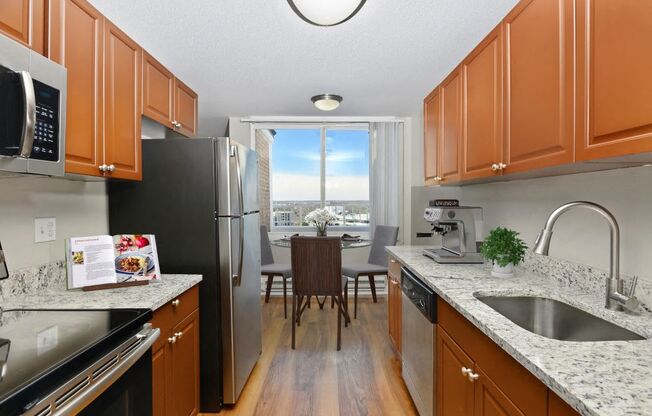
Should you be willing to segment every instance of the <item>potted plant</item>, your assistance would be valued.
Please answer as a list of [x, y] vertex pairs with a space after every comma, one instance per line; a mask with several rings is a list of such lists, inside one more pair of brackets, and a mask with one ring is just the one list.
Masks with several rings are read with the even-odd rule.
[[333, 221], [338, 218], [328, 210], [324, 208], [320, 208], [313, 211], [306, 215], [305, 220], [310, 224], [314, 224], [317, 230], [317, 236], [327, 236], [327, 226]]
[[486, 259], [492, 261], [493, 265], [491, 274], [495, 277], [509, 277], [513, 276], [513, 267], [523, 261], [527, 245], [518, 237], [519, 233], [509, 229], [500, 227], [491, 230], [481, 247], [481, 252]]

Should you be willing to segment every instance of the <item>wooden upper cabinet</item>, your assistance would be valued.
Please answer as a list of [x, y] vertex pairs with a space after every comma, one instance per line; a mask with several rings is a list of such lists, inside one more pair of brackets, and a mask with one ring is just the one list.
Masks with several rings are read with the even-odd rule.
[[474, 411], [474, 416], [525, 416], [494, 383], [477, 365], [474, 372], [480, 377], [474, 383], [475, 394]]
[[174, 128], [173, 124], [174, 118], [174, 96], [175, 80], [174, 75], [147, 52], [143, 50], [143, 97], [142, 114], [170, 128]]
[[463, 61], [461, 69], [462, 77], [463, 128], [462, 133], [462, 180], [493, 176], [501, 172], [500, 166], [503, 162], [502, 147], [503, 142], [502, 125], [502, 45], [501, 28], [498, 27], [488, 35], [474, 51]]
[[105, 98], [104, 140], [105, 152], [105, 164], [109, 166], [107, 177], [140, 180], [142, 176], [141, 143], [141, 55], [142, 51], [140, 46], [109, 21], [105, 20], [104, 36]]
[[455, 182], [459, 180], [460, 176], [460, 161], [461, 111], [461, 87], [462, 89], [461, 77], [459, 68], [458, 68], [444, 80], [440, 86], [441, 102], [441, 122], [440, 120], [441, 131], [438, 142], [438, 174], [441, 182]]
[[171, 380], [175, 382], [175, 388], [172, 394], [171, 415], [187, 416], [196, 415], [199, 409], [199, 312], [196, 310], [183, 321], [173, 328], [173, 334], [177, 337], [177, 341], [173, 345]]
[[652, 151], [652, 83], [650, 79], [652, 72], [652, 2], [647, 0], [612, 1], [605, 0], [579, 0], [577, 24], [578, 52], [577, 56], [578, 64], [577, 79], [578, 91], [576, 104], [578, 112], [577, 160], [586, 160], [612, 157]]
[[463, 368], [474, 370], [474, 362], [448, 335], [442, 328], [438, 326], [437, 331], [436, 388], [436, 402], [437, 410], [436, 414], [449, 416], [472, 416], [474, 411], [474, 384], [462, 372]]
[[0, 0], [0, 33], [4, 34], [42, 54], [46, 54], [46, 0]]
[[505, 162], [507, 166], [503, 173], [517, 172], [574, 162], [574, 67], [574, 26], [573, 1], [535, 0], [522, 0], [506, 17], [503, 22], [504, 50], [504, 98]]
[[177, 79], [175, 79], [174, 93], [175, 97], [174, 103], [175, 107], [175, 117], [177, 124], [177, 131], [182, 134], [189, 137], [195, 136], [197, 132], [198, 114], [198, 97], [196, 93], [186, 85]]
[[440, 112], [441, 108], [439, 86], [424, 99], [424, 105], [423, 109], [424, 113], [424, 179], [426, 185], [437, 184], [439, 180], [438, 176], [437, 148], [440, 118]]
[[66, 172], [84, 175], [101, 175], [99, 168], [104, 159], [103, 136], [103, 16], [85, 0], [52, 0], [51, 7], [50, 47], [49, 58], [66, 67], [68, 76], [67, 87], [66, 130]]

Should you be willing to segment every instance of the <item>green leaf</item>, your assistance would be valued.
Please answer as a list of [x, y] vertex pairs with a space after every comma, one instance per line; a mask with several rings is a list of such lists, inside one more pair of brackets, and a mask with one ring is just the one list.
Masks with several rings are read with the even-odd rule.
[[487, 260], [495, 261], [498, 265], [502, 267], [506, 266], [510, 263], [516, 265], [523, 261], [527, 245], [518, 237], [519, 233], [513, 230], [501, 227], [497, 227], [491, 231], [483, 243], [480, 251]]

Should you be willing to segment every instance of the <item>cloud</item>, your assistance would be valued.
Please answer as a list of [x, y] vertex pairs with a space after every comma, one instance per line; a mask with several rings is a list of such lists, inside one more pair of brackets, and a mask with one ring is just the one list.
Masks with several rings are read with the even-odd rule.
[[[365, 159], [365, 154], [361, 151], [331, 151], [327, 150], [326, 158], [328, 162], [349, 162], [363, 160]], [[294, 153], [294, 156], [298, 158], [310, 161], [320, 161], [322, 156], [317, 152], [302, 151]]]
[[[272, 187], [273, 199], [278, 201], [297, 200], [320, 200], [320, 177], [307, 175], [295, 174], [275, 173], [272, 177]], [[368, 177], [352, 176], [344, 176], [330, 177], [326, 177], [326, 198], [330, 200], [367, 200], [369, 197], [369, 182]]]

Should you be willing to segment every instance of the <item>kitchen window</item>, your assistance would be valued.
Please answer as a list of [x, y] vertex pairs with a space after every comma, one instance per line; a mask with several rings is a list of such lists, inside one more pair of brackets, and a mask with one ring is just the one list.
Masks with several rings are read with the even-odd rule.
[[256, 145], [260, 158], [261, 207], [268, 204], [270, 216], [262, 215], [263, 224], [267, 223], [272, 231], [289, 232], [303, 231], [315, 228], [305, 222], [305, 216], [316, 208], [326, 208], [338, 218], [328, 229], [336, 231], [369, 231], [369, 197], [370, 145], [368, 124], [360, 125], [280, 126], [265, 131], [269, 151], [258, 143], [258, 133]]

